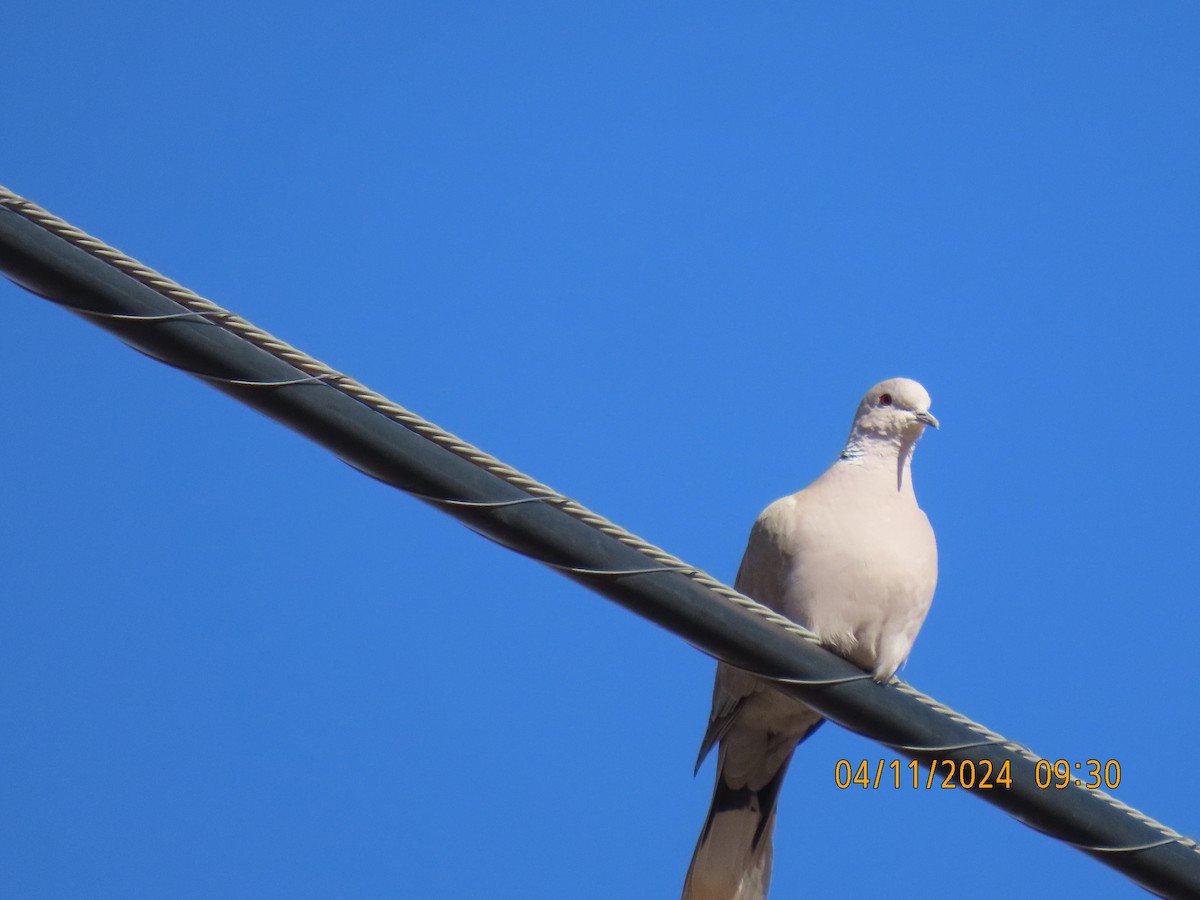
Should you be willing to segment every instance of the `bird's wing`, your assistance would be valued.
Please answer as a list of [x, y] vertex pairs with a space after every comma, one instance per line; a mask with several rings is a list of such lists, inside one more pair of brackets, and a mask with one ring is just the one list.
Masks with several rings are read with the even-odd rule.
[[[788, 563], [787, 556], [772, 527], [772, 512], [778, 505], [774, 504], [759, 516], [752, 528], [735, 583], [736, 590], [777, 611], [782, 602]], [[764, 682], [755, 675], [725, 663], [720, 663], [717, 670], [709, 722], [699, 752], [695, 767], [697, 772], [712, 748], [733, 726], [747, 698], [765, 688]]]

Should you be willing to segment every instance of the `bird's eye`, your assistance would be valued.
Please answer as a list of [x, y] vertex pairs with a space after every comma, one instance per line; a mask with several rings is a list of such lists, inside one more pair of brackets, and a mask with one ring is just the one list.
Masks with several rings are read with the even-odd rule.
[[878, 402], [880, 406], [888, 406], [892, 405], [893, 399], [890, 393], [885, 393], [880, 395]]

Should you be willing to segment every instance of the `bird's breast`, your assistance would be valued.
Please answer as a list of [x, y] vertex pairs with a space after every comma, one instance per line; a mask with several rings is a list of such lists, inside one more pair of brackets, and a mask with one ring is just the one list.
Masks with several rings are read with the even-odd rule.
[[914, 502], [877, 503], [856, 508], [852, 502], [793, 518], [794, 526], [786, 537], [787, 576], [782, 592], [782, 612], [817, 633], [824, 641], [865, 668], [895, 670], [907, 655], [932, 600], [936, 579], [936, 544], [928, 520]]

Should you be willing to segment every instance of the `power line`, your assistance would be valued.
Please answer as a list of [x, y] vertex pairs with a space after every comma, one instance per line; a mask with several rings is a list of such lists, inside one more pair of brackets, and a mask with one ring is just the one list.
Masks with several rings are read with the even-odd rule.
[[358, 383], [0, 186], [0, 268], [12, 281], [102, 327], [142, 353], [190, 373], [324, 446], [355, 468], [455, 516], [475, 531], [560, 572], [671, 631], [715, 657], [775, 680], [780, 689], [806, 702], [831, 719], [927, 766], [971, 763], [975, 771], [1008, 772], [1010, 787], [963, 786], [1035, 829], [1078, 848], [1165, 898], [1200, 897], [1200, 845], [1104, 793], [1069, 784], [1061, 789], [1037, 786], [1046, 780], [1046, 761], [898, 680], [880, 686], [853, 665], [820, 647], [812, 634], [713, 578]]

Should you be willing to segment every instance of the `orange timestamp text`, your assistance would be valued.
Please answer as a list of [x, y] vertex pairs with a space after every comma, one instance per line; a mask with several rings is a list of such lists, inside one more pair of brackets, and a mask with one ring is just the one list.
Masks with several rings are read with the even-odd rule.
[[[856, 763], [840, 758], [835, 764], [835, 785], [842, 790], [856, 787], [867, 789], [891, 788], [988, 790], [993, 789], [1011, 789], [1013, 785], [1011, 760], [932, 760], [923, 774], [917, 761], [881, 760], [861, 760]], [[1039, 789], [1063, 789], [1071, 785], [1091, 790], [1103, 787], [1114, 790], [1121, 782], [1121, 768], [1118, 761], [1089, 759], [1081, 762], [1042, 760], [1035, 762], [1034, 783]]]

